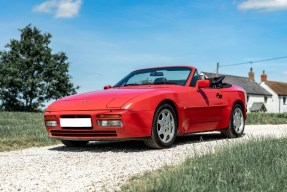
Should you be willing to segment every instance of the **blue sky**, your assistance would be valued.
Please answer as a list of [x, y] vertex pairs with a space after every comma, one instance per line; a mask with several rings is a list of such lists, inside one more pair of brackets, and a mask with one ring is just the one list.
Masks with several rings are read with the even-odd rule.
[[[12, 39], [19, 39], [20, 34], [18, 30], [24, 27], [30, 23], [44, 32], [49, 32], [53, 35], [51, 46], [54, 52], [63, 51], [69, 56], [71, 80], [81, 88], [77, 92], [83, 92], [100, 89], [105, 85], [114, 84], [131, 71], [140, 68], [170, 65], [191, 65], [197, 67], [200, 71], [215, 72], [217, 62], [223, 65], [264, 59], [283, 56], [287, 56], [287, 0], [215, 0], [211, 1], [201, 0], [144, 0], [140, 1], [132, 0], [37, 0], [31, 1], [9, 0], [0, 0], [0, 50], [4, 50], [4, 46]], [[249, 69], [253, 67], [256, 80], [260, 82], [260, 75], [264, 69], [270, 80], [287, 82], [287, 59], [258, 63], [229, 67], [221, 67], [219, 73], [247, 76]]]

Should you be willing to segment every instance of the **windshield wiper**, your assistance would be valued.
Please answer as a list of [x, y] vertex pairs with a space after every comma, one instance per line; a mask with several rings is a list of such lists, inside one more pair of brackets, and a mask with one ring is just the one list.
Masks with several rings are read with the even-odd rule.
[[135, 86], [148, 85], [152, 85], [152, 83], [147, 83], [139, 84], [135, 83], [131, 83], [129, 84], [125, 84], [120, 86], [120, 87], [125, 86]]
[[140, 85], [142, 84], [131, 83], [129, 84], [121, 85], [124, 86], [131, 86]]
[[165, 84], [169, 84], [180, 85], [178, 83], [172, 82], [161, 82], [157, 83], [153, 84], [155, 83], [148, 83], [140, 84], [134, 83], [126, 84], [119, 86], [113, 86], [116, 87], [121, 87], [130, 86], [134, 86], [149, 85], [154, 85]]
[[180, 85], [178, 83], [172, 82], [158, 82], [160, 83], [156, 83], [153, 85], [165, 84], [169, 84]]

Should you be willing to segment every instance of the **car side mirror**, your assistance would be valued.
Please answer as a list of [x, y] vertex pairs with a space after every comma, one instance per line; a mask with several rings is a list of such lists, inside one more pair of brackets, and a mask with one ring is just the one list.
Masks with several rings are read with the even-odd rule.
[[104, 90], [110, 89], [111, 87], [111, 85], [106, 85], [105, 87], [104, 85]]
[[208, 80], [198, 80], [196, 84], [196, 88], [197, 90], [201, 88], [206, 88], [210, 86], [210, 81]]

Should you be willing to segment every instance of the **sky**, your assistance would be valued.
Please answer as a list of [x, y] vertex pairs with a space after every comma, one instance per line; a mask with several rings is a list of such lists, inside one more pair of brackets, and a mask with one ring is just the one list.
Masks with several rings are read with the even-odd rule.
[[261, 71], [266, 70], [268, 80], [287, 82], [287, 58], [270, 61], [223, 67], [226, 65], [287, 56], [287, 0], [176, 0], [77, 0], [0, 0], [0, 50], [5, 50], [5, 45], [12, 39], [20, 39], [20, 34], [19, 30], [29, 24], [38, 28], [44, 33], [52, 33], [51, 46], [54, 53], [62, 51], [67, 54], [70, 65], [69, 71], [73, 83], [80, 86], [78, 93], [102, 89], [106, 85], [113, 85], [130, 72], [137, 69], [157, 66], [184, 65], [195, 66], [199, 71], [216, 72], [216, 62], [220, 64], [219, 73], [228, 74], [247, 77], [251, 66], [255, 74], [255, 81], [260, 82]]

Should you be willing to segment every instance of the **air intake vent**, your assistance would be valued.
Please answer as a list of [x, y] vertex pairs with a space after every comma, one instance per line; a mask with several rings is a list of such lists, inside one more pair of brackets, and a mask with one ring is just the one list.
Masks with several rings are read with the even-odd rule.
[[117, 136], [116, 131], [110, 131], [112, 130], [104, 131], [80, 131], [82, 130], [77, 131], [61, 130], [51, 130], [51, 132], [52, 136], [59, 137], [71, 137], [84, 138], [88, 138], [105, 137], [115, 137]]

